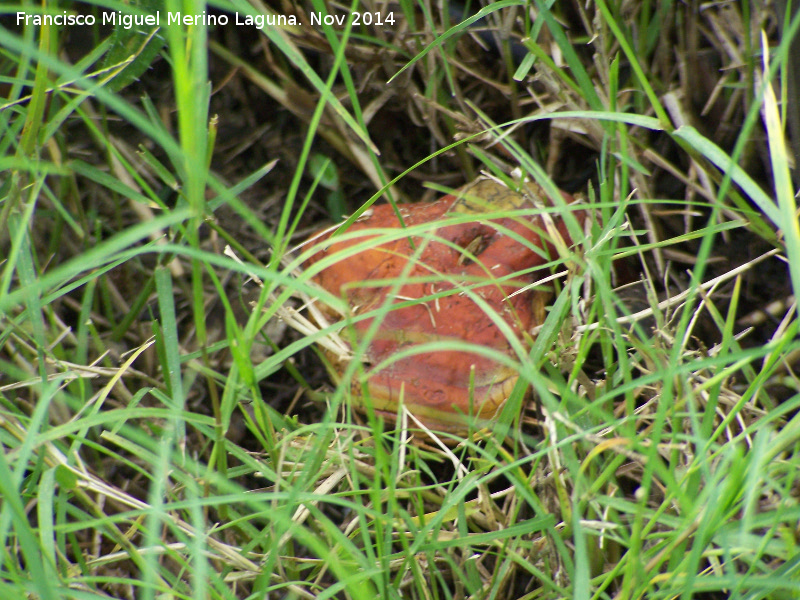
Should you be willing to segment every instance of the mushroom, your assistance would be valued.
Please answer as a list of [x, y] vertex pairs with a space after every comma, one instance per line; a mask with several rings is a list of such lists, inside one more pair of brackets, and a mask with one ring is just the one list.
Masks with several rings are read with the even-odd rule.
[[[354, 407], [365, 412], [368, 404], [377, 413], [394, 418], [400, 402], [424, 424], [433, 429], [456, 432], [465, 431], [470, 415], [486, 421], [501, 410], [520, 376], [512, 365], [516, 350], [532, 341], [531, 331], [543, 322], [548, 293], [532, 285], [550, 272], [540, 267], [558, 257], [556, 248], [572, 245], [564, 219], [555, 214], [541, 215], [542, 206], [554, 206], [539, 186], [529, 184], [519, 193], [491, 179], [481, 179], [431, 203], [377, 206], [349, 227], [346, 236], [333, 236], [332, 230], [311, 236], [316, 252], [304, 264], [305, 269], [329, 257], [342, 257], [313, 275], [313, 280], [326, 290], [345, 299], [351, 310], [343, 331], [353, 347], [367, 340], [361, 360], [364, 364], [363, 377], [354, 377], [350, 387]], [[347, 365], [330, 355], [330, 369], [341, 376]], [[574, 210], [575, 222], [583, 224], [587, 216], [584, 210]], [[376, 244], [357, 250], [352, 248], [374, 238]], [[564, 203], [570, 204], [574, 198], [562, 192]], [[523, 344], [511, 344], [512, 335]], [[507, 356], [511, 360], [497, 361], [499, 356]], [[409, 235], [403, 235], [401, 227], [409, 229]]]

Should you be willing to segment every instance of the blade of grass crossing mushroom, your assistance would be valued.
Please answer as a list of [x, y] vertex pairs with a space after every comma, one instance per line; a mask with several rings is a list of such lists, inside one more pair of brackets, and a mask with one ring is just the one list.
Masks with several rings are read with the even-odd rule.
[[[505, 138], [503, 144], [515, 158], [526, 174], [531, 176], [535, 182], [541, 186], [555, 207], [564, 208], [566, 204], [559, 190], [537, 162], [515, 142], [510, 138]], [[583, 232], [577, 220], [570, 210], [563, 210], [561, 214], [572, 238], [577, 241], [582, 239]], [[553, 243], [556, 247], [560, 256], [567, 256], [566, 247], [560, 237], [552, 226], [552, 221], [545, 210], [542, 215]], [[496, 125], [490, 118], [473, 103], [467, 102], [470, 106], [487, 126], [487, 131], [494, 133], [500, 130], [501, 126]]]

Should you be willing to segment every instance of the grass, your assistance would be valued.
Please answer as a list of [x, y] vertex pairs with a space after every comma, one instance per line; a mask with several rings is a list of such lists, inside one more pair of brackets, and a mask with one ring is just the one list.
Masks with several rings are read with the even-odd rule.
[[[792, 598], [798, 596], [798, 383], [796, 375], [800, 241], [790, 153], [783, 136], [797, 102], [782, 91], [800, 15], [788, 12], [782, 28], [747, 0], [692, 10], [675, 3], [548, 3], [494, 2], [480, 23], [498, 42], [495, 50], [474, 40], [470, 14], [402, 0], [395, 27], [247, 29], [165, 26], [156, 34], [161, 58], [151, 65], [146, 45], [133, 43], [135, 77], [98, 28], [80, 29], [94, 43], [81, 49], [74, 29], [51, 27], [0, 28], [1, 80], [8, 98], [0, 103], [0, 244], [0, 598], [619, 598]], [[520, 382], [497, 421], [467, 437], [422, 432], [405, 413], [396, 424], [353, 412], [349, 395], [358, 360], [337, 385], [330, 386], [314, 349], [342, 329], [339, 323], [297, 335], [284, 322], [319, 292], [290, 250], [326, 222], [325, 185], [340, 193], [335, 206], [354, 218], [375, 202], [427, 199], [484, 171], [506, 176], [513, 168], [553, 192], [574, 182], [598, 218], [575, 252], [561, 257], [550, 310], [534, 341], [514, 358]], [[611, 274], [623, 263], [644, 281], [632, 296]], [[213, 7], [248, 14], [278, 9], [236, 2]], [[511, 55], [516, 44], [529, 52], [520, 64]], [[384, 4], [363, 2], [362, 10], [385, 11]], [[169, 0], [161, 10], [188, 10]], [[72, 3], [65, 10], [97, 10]], [[339, 181], [326, 181], [333, 164]], [[313, 10], [335, 10], [320, 0]]]

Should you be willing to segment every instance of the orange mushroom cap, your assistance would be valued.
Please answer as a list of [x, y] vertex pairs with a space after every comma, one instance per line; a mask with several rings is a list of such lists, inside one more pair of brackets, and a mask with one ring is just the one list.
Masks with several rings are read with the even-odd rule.
[[[462, 432], [469, 414], [485, 420], [492, 417], [503, 407], [520, 374], [511, 364], [516, 353], [508, 337], [509, 330], [520, 340], [544, 319], [544, 293], [531, 285], [548, 273], [540, 267], [557, 256], [553, 240], [543, 241], [548, 228], [544, 218], [533, 210], [515, 210], [535, 207], [528, 194], [535, 194], [537, 202], [552, 206], [539, 186], [530, 186], [524, 196], [492, 180], [482, 179], [432, 203], [397, 205], [403, 224], [392, 205], [375, 206], [369, 215], [349, 226], [347, 239], [331, 238], [332, 232], [314, 235], [310, 240], [322, 248], [304, 263], [307, 267], [329, 256], [338, 255], [343, 259], [315, 274], [314, 281], [330, 292], [345, 297], [354, 314], [363, 315], [390, 304], [384, 314], [355, 320], [349, 330], [360, 344], [377, 318], [381, 318], [375, 334], [368, 342], [362, 360], [367, 364], [365, 381], [354, 381], [350, 389], [356, 407], [363, 409], [368, 397], [373, 410], [394, 417], [400, 401], [428, 427]], [[383, 243], [377, 229], [410, 227], [429, 223], [434, 234], [405, 236]], [[488, 352], [456, 349], [424, 349], [423, 343], [458, 341], [487, 348]], [[572, 244], [564, 219], [552, 214], [553, 228], [567, 245]], [[354, 253], [346, 250], [373, 237], [377, 244]], [[510, 210], [507, 217], [483, 218], [486, 213]], [[574, 211], [578, 223], [585, 223], [586, 211]], [[339, 373], [346, 367], [334, 358], [331, 365]], [[512, 359], [501, 362], [495, 358], [501, 354]], [[410, 351], [410, 355], [394, 358], [402, 351]], [[562, 192], [566, 204], [574, 199]], [[506, 322], [505, 333], [497, 321]], [[463, 214], [475, 216], [465, 222]]]

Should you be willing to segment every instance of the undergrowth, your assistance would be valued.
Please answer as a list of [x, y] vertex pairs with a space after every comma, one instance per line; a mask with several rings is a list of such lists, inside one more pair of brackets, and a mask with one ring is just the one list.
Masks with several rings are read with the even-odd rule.
[[[382, 14], [384, 24], [244, 27], [166, 24], [132, 34], [101, 27], [1, 24], [0, 179], [0, 597], [7, 598], [778, 598], [798, 596], [798, 327], [795, 299], [800, 285], [800, 243], [792, 156], [785, 131], [800, 112], [786, 85], [800, 14], [791, 7], [776, 15], [747, 0], [717, 4], [511, 1], [482, 4], [386, 3], [192, 2], [136, 5], [139, 11], [288, 16], [308, 24], [310, 12]], [[475, 424], [467, 436], [421, 430], [406, 411], [396, 423], [352, 410], [349, 378], [358, 375], [358, 361], [335, 386], [328, 379], [318, 345], [336, 339], [337, 323], [296, 332], [286, 325], [322, 293], [300, 267], [311, 251], [297, 247], [310, 233], [380, 203], [427, 201], [483, 173], [536, 181], [554, 196], [558, 186], [578, 196], [593, 222], [557, 265], [553, 301], [530, 346], [513, 358], [520, 380], [496, 422]], [[102, 15], [98, 4], [6, 7], [5, 13]], [[102, 6], [130, 14], [131, 5], [109, 0]]]

